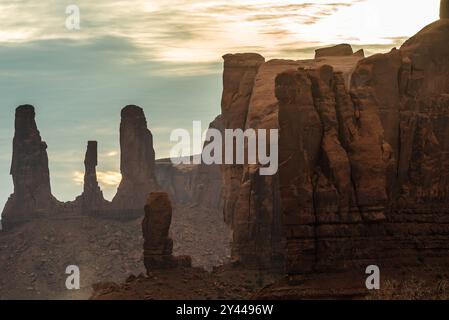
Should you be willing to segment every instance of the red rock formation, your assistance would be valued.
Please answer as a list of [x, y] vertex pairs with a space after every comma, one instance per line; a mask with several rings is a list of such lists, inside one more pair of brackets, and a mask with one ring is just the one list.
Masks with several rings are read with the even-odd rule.
[[14, 186], [14, 192], [8, 200], [2, 214], [2, 224], [6, 230], [15, 224], [26, 221], [45, 215], [53, 213], [57, 202], [51, 193], [47, 151], [47, 144], [42, 140], [36, 125], [34, 107], [30, 105], [23, 105], [16, 108], [15, 121], [15, 134], [13, 142], [13, 154], [10, 174], [12, 175]]
[[104, 200], [103, 194], [100, 188], [98, 183], [96, 171], [96, 167], [98, 163], [98, 145], [97, 141], [89, 141], [87, 147], [84, 163], [85, 167], [84, 184], [84, 189], [82, 195], [75, 200], [75, 204], [81, 207], [77, 210], [81, 210], [85, 214], [94, 214], [105, 210], [108, 203]]
[[440, 18], [443, 19], [448, 19], [449, 17], [449, 1], [447, 0], [441, 0], [440, 9]]
[[173, 267], [183, 266], [187, 267], [191, 265], [190, 257], [173, 257], [172, 253], [173, 249], [173, 242], [169, 235], [169, 231], [172, 218], [172, 207], [167, 193], [158, 192], [156, 193], [150, 193], [147, 199], [145, 207], [145, 216], [142, 222], [142, 230], [144, 241], [144, 264], [148, 273], [154, 269], [175, 268]]
[[[223, 124], [224, 128], [229, 129], [244, 129], [247, 114], [252, 91], [256, 75], [260, 66], [265, 60], [261, 55], [251, 54], [239, 54], [233, 55], [229, 54], [224, 56], [223, 91], [221, 105]], [[233, 225], [233, 214], [235, 207], [235, 200], [238, 194], [238, 188], [242, 174], [243, 167], [240, 165], [224, 165], [222, 169], [223, 178], [226, 183], [223, 184], [224, 204], [224, 216], [225, 220], [229, 225]]]
[[349, 56], [353, 55], [353, 50], [350, 44], [340, 44], [335, 46], [331, 47], [317, 49], [315, 52], [315, 58], [329, 57], [336, 56]]
[[291, 70], [279, 74], [276, 79], [276, 95], [279, 102], [280, 150], [280, 186], [287, 241], [287, 272], [293, 275], [307, 272], [337, 270], [372, 263], [379, 265], [416, 262], [418, 256], [442, 257], [449, 237], [447, 218], [449, 170], [449, 144], [449, 134], [446, 128], [449, 104], [449, 65], [448, 60], [449, 20], [440, 20], [427, 27], [404, 44], [401, 48], [384, 55], [375, 55], [359, 62], [351, 78], [351, 87], [349, 92], [342, 74], [327, 66], [310, 70]]
[[[282, 268], [282, 263], [284, 252], [284, 243], [282, 229], [282, 214], [279, 190], [279, 176], [260, 176], [258, 165], [223, 165], [223, 173], [225, 212], [225, 216], [233, 231], [232, 255], [234, 260], [241, 262], [248, 266], [255, 266], [259, 268]], [[318, 67], [326, 63], [335, 64], [339, 70], [343, 72], [344, 80], [348, 83], [350, 71], [361, 58], [356, 56], [349, 57], [325, 58], [317, 60], [300, 61], [284, 60], [272, 60], [258, 66], [257, 72], [251, 75], [251, 81], [245, 78], [239, 78], [243, 74], [233, 73], [234, 77], [230, 77], [229, 66], [225, 61], [224, 88], [222, 106], [222, 117], [225, 128], [258, 129], [278, 129], [278, 102], [275, 95], [275, 79], [278, 74], [284, 71], [301, 67]], [[233, 100], [229, 97], [240, 97], [243, 91], [249, 97], [245, 100], [239, 99]], [[238, 57], [254, 57], [251, 55], [238, 55]], [[230, 59], [235, 56], [229, 55], [224, 57]], [[236, 105], [237, 100], [242, 103]], [[259, 58], [258, 62], [264, 61]]]
[[120, 137], [121, 157], [121, 168], [122, 180], [118, 188], [117, 193], [112, 202], [113, 210], [119, 211], [125, 214], [139, 214], [146, 197], [149, 192], [158, 190], [158, 185], [155, 176], [155, 155], [153, 147], [153, 138], [151, 133], [147, 127], [147, 122], [142, 108], [131, 105], [124, 108], [121, 113]]

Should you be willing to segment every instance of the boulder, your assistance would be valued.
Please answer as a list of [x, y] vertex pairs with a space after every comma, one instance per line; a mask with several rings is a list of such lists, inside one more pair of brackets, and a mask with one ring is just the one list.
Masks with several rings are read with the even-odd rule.
[[191, 258], [184, 256], [175, 258], [172, 254], [173, 248], [173, 240], [168, 236], [172, 218], [172, 206], [168, 194], [161, 192], [149, 193], [144, 210], [145, 214], [142, 224], [142, 230], [144, 241], [144, 264], [148, 273], [155, 269], [175, 268], [180, 266], [187, 267], [191, 266]]

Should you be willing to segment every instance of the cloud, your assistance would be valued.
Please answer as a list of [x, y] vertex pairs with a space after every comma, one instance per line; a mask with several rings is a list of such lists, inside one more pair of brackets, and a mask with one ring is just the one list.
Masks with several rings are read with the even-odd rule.
[[148, 1], [136, 0], [102, 0], [98, 1], [78, 0], [76, 4], [81, 10], [81, 31], [71, 31], [64, 28], [65, 17], [65, 3], [55, 0], [49, 0], [38, 2], [30, 0], [17, 0], [4, 4], [0, 4], [0, 18], [1, 24], [0, 43], [20, 43], [44, 40], [65, 39], [88, 42], [93, 39], [102, 48], [111, 52], [115, 49], [122, 52], [125, 47], [120, 43], [111, 43], [108, 37], [125, 39], [132, 46], [147, 60], [179, 64], [174, 70], [182, 69], [183, 64], [209, 63], [218, 61], [223, 54], [232, 51], [240, 51], [245, 48], [254, 48], [263, 53], [272, 51], [267, 48], [280, 46], [303, 26], [317, 23], [322, 19], [356, 3], [361, 0], [343, 0], [339, 2], [326, 1], [260, 0], [250, 0], [246, 1], [230, 0], [225, 1], [171, 0], [158, 3], [153, 0]]
[[[119, 172], [111, 171], [107, 171], [103, 172], [101, 171], [97, 171], [97, 179], [102, 189], [108, 189], [115, 188], [120, 184], [122, 177], [122, 176]], [[79, 185], [83, 185], [84, 181], [84, 173], [80, 171], [75, 171], [72, 175], [72, 180], [75, 184]]]

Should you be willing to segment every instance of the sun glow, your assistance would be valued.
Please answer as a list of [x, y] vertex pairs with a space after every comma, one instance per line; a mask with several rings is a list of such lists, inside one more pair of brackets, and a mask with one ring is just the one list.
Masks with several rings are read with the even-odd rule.
[[[0, 41], [19, 42], [61, 38], [92, 39], [109, 36], [126, 38], [140, 52], [140, 56], [149, 60], [180, 63], [217, 62], [224, 53], [248, 51], [258, 52], [269, 58], [310, 58], [310, 49], [308, 56], [304, 54], [302, 49], [345, 42], [362, 46], [375, 52], [383, 45], [383, 50], [387, 50], [389, 45], [411, 36], [423, 27], [438, 18], [440, 0], [342, 0], [337, 2], [330, 0], [215, 0], [211, 1], [193, 0], [169, 0], [162, 2], [154, 0], [130, 0], [125, 2], [120, 0], [102, 1], [93, 2], [85, 0], [79, 0], [82, 15], [88, 22], [89, 26], [76, 33], [69, 33], [64, 29], [55, 25], [60, 18], [43, 3], [36, 3], [26, 11], [22, 7], [0, 4], [0, 17], [2, 21]], [[18, 20], [28, 21], [26, 30], [15, 22]], [[39, 12], [38, 21], [34, 12]]]
[[[99, 183], [101, 187], [106, 188], [111, 188], [116, 187], [120, 184], [122, 177], [120, 173], [119, 172], [111, 171], [107, 171], [103, 172], [99, 171], [98, 173], [97, 171], [97, 178]], [[83, 185], [84, 181], [84, 173], [79, 171], [75, 171], [72, 176], [72, 180], [78, 185]]]

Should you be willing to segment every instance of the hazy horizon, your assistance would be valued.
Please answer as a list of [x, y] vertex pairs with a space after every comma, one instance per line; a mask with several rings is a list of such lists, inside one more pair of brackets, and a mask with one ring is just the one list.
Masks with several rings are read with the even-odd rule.
[[190, 129], [194, 120], [202, 121], [204, 129], [220, 113], [222, 54], [238, 52], [259, 52], [267, 58], [312, 59], [315, 48], [341, 43], [351, 43], [356, 48], [364, 48], [368, 54], [389, 51], [438, 17], [440, 0], [391, 1], [383, 0], [343, 0], [339, 2], [326, 1], [252, 0], [213, 1], [173, 0], [157, 3], [153, 1], [77, 1], [81, 14], [81, 30], [71, 31], [64, 27], [66, 3], [54, 0], [45, 0], [37, 3], [30, 0], [17, 0], [0, 6], [0, 93], [2, 104], [0, 111], [0, 204], [1, 210], [13, 188], [9, 170], [11, 160], [15, 108], [23, 103], [35, 105], [37, 124], [43, 140], [47, 142], [53, 195], [62, 201], [72, 200], [81, 193], [84, 154], [88, 140], [97, 140], [99, 144], [99, 180], [106, 197], [110, 199], [115, 193], [119, 168], [119, 135], [120, 111], [126, 104], [140, 105], [145, 111], [149, 128], [154, 136], [154, 145], [157, 159], [167, 157], [171, 146], [169, 139], [171, 130], [178, 128]]

